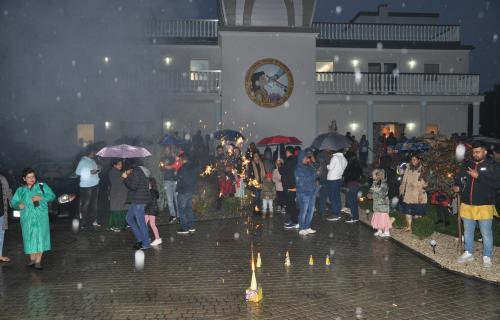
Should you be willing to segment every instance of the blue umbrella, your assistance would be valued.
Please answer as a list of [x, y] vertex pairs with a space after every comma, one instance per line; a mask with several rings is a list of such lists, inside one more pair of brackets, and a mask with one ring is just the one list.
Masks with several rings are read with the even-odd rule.
[[246, 139], [245, 138], [240, 132], [233, 130], [227, 129], [223, 129], [225, 130], [219, 130], [214, 133], [214, 138], [218, 140], [224, 139], [225, 140], [232, 141], [236, 141], [241, 137], [242, 139]]
[[399, 143], [395, 146], [395, 150], [399, 152], [421, 152], [430, 149], [430, 147], [427, 143], [419, 142], [408, 142], [404, 143]]
[[183, 140], [175, 137], [169, 134], [166, 134], [159, 143], [159, 144], [164, 145], [179, 145], [184, 144], [187, 142]]

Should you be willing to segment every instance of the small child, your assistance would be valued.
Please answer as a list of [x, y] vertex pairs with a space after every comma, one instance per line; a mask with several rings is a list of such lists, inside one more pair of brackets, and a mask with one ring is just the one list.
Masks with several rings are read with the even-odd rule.
[[390, 237], [390, 230], [392, 227], [392, 221], [389, 215], [390, 206], [389, 205], [388, 190], [388, 186], [385, 177], [385, 171], [382, 169], [375, 169], [372, 173], [373, 181], [368, 198], [373, 199], [373, 214], [371, 222], [373, 228], [377, 230], [374, 236], [386, 238]]
[[284, 195], [283, 184], [282, 186], [281, 176], [279, 172], [279, 168], [282, 166], [283, 162], [282, 160], [278, 158], [275, 163], [276, 167], [273, 171], [272, 175], [272, 179], [275, 185], [276, 191], [276, 196], [277, 212], [279, 213], [283, 213], [284, 215], [284, 198], [283, 200]]
[[234, 176], [232, 172], [232, 167], [229, 165], [225, 167], [225, 171], [221, 173], [219, 177], [218, 176], [219, 195], [217, 199], [216, 205], [216, 209], [219, 210], [222, 208], [222, 202], [224, 198], [233, 197], [236, 191], [235, 184], [235, 180]]
[[162, 243], [162, 239], [160, 238], [158, 230], [156, 224], [156, 217], [159, 213], [158, 201], [159, 197], [159, 193], [156, 181], [153, 177], [149, 177], [149, 186], [152, 199], [150, 203], [146, 205], [145, 210], [145, 219], [146, 225], [150, 224], [149, 225], [152, 230], [155, 237], [155, 240], [151, 242], [151, 245], [154, 246], [160, 245]]
[[273, 201], [276, 197], [276, 188], [274, 183], [272, 179], [274, 175], [270, 172], [268, 173], [267, 173], [263, 182], [262, 183], [261, 195], [262, 199], [262, 206], [263, 214], [266, 214], [269, 207], [269, 214], [272, 218], [273, 212]]

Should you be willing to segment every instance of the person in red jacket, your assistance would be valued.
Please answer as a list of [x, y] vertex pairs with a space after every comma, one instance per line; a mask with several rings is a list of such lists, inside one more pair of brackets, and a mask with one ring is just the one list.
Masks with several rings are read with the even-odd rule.
[[235, 180], [234, 176], [232, 172], [232, 166], [226, 166], [224, 172], [218, 177], [219, 195], [217, 201], [217, 205], [215, 209], [220, 210], [222, 206], [222, 199], [229, 197], [233, 197], [236, 191], [235, 186]]

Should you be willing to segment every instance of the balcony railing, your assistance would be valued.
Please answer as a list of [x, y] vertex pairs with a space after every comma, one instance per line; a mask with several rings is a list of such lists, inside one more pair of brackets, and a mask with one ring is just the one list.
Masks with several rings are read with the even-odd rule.
[[358, 40], [389, 41], [442, 42], [460, 42], [460, 26], [456, 25], [427, 25], [405, 24], [381, 24], [375, 23], [371, 24], [365, 23], [313, 23], [313, 26], [319, 29], [319, 39], [326, 40]]
[[202, 19], [180, 20], [165, 20], [153, 19], [149, 21], [148, 36], [154, 38], [190, 39], [191, 38], [203, 38], [208, 39], [213, 38], [217, 38], [218, 34], [218, 19]]
[[331, 73], [317, 73], [317, 93], [322, 94], [384, 94], [407, 95], [447, 95], [458, 96], [479, 95], [479, 75], [473, 74], [426, 74], [402, 73], [395, 75], [391, 73], [359, 73], [361, 74], [338, 72]]

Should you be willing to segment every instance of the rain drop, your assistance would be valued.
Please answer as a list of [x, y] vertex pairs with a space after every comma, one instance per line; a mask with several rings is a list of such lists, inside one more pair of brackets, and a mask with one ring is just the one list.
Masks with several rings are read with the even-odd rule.
[[81, 91], [77, 92], [76, 96], [78, 97], [76, 98], [81, 98], [82, 96], [81, 92], [79, 92]]
[[114, 80], [115, 83], [119, 82], [118, 81], [118, 77], [115, 77]]
[[423, 268], [419, 271], [421, 271], [421, 275], [424, 276], [426, 275], [426, 270], [427, 269]]
[[339, 4], [339, 6], [336, 6], [335, 10], [337, 15], [340, 15], [342, 12], [342, 8]]
[[395, 197], [392, 198], [391, 203], [392, 207], [394, 208], [398, 205], [399, 201], [399, 198], [395, 196]]
[[290, 107], [290, 104], [287, 100], [284, 104], [284, 108], [287, 109]]
[[493, 42], [496, 42], [498, 39], [498, 34], [494, 33], [496, 34], [493, 34]]
[[336, 251], [332, 248], [330, 248], [329, 252], [330, 256], [334, 256], [335, 252]]
[[74, 60], [73, 59], [71, 63], [74, 68], [76, 65], [76, 61]]
[[355, 71], [355, 81], [356, 85], [359, 85], [361, 83], [362, 75], [359, 69], [357, 68]]
[[144, 266], [145, 259], [145, 255], [143, 251], [141, 250], [136, 250], [135, 255], [135, 267], [137, 271], [143, 270]]
[[61, 97], [60, 96], [56, 96], [56, 102], [60, 102], [61, 101]]
[[9, 13], [8, 10], [4, 10], [3, 12], [4, 16], [8, 16]]
[[79, 230], [79, 224], [81, 222], [77, 219], [73, 219], [72, 222], [72, 229], [75, 233], [76, 232]]
[[81, 282], [80, 282], [78, 283], [77, 284], [77, 289], [80, 290], [81, 290], [83, 286]]
[[383, 43], [382, 42], [378, 42], [377, 45], [377, 50], [379, 51], [383, 50]]
[[235, 233], [234, 234], [234, 239], [237, 240], [240, 238], [240, 234], [237, 232]]

